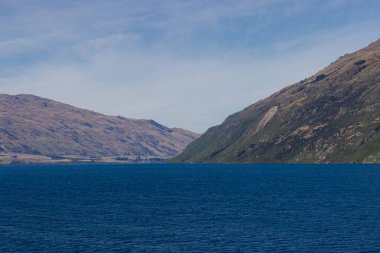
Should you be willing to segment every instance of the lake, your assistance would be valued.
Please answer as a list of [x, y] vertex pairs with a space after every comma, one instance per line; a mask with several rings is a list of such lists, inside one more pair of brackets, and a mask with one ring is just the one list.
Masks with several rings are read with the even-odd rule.
[[0, 252], [380, 252], [380, 165], [189, 165], [167, 164], [140, 164], [136, 165], [92, 165], [0, 166]]

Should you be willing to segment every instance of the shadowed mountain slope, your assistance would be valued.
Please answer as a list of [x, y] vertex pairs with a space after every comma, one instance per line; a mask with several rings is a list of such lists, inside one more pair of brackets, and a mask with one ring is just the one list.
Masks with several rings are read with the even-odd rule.
[[171, 161], [176, 162], [229, 163], [312, 163], [380, 162], [380, 39], [367, 47], [354, 53], [344, 55], [324, 69], [312, 76], [296, 84], [289, 86], [270, 96], [230, 116], [220, 125], [211, 128], [198, 139], [187, 147], [184, 152]]

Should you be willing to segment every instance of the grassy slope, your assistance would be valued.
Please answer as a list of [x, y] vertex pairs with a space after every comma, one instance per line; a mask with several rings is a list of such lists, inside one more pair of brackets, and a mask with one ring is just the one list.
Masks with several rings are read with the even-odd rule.
[[[309, 163], [318, 162], [380, 162], [380, 40], [355, 53], [343, 56], [323, 70], [303, 81], [290, 86], [255, 104], [229, 117], [220, 125], [210, 129], [196, 141], [189, 145], [184, 152], [171, 161], [176, 162], [237, 162], [241, 163], [262, 162], [305, 162]], [[268, 111], [277, 106], [278, 110], [263, 128], [259, 127]]]

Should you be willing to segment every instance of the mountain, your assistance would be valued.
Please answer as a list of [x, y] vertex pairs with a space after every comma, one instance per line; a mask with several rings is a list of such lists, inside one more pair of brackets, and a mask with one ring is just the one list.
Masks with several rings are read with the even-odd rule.
[[200, 135], [181, 129], [175, 128], [171, 129], [151, 120], [140, 120], [130, 119], [119, 116], [108, 116], [87, 110], [81, 109], [51, 100], [31, 95], [0, 95], [0, 163], [19, 162], [59, 162], [82, 161], [117, 162], [140, 161], [154, 161], [174, 156], [184, 149], [189, 143], [196, 139]]
[[352, 163], [357, 162], [380, 163], [380, 39], [363, 49], [351, 54], [344, 55], [324, 69], [312, 76], [295, 84], [291, 85], [229, 117], [220, 125], [211, 128], [197, 140], [191, 144], [178, 156], [171, 161], [176, 162], [223, 163]]

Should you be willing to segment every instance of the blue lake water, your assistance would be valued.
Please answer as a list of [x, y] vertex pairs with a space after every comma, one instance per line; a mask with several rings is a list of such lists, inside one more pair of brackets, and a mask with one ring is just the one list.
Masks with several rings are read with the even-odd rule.
[[182, 165], [150, 164], [146, 165], [80, 165], [50, 166], [0, 166], [0, 252], [380, 252], [380, 165]]

